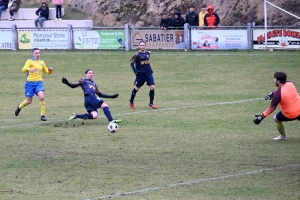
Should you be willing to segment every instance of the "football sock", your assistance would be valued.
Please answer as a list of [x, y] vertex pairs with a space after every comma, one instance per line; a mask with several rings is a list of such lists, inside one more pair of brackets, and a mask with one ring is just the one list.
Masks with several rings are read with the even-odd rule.
[[276, 124], [276, 126], [280, 134], [280, 135], [285, 137], [286, 136], [284, 127], [282, 122], [275, 122]]
[[137, 92], [138, 91], [134, 88], [132, 91], [130, 102], [133, 102]]
[[27, 100], [24, 100], [19, 106], [20, 110], [21, 109], [28, 105], [27, 102]]
[[87, 114], [76, 114], [76, 117], [74, 118], [87, 119], [93, 119], [93, 115], [91, 114], [85, 113]]
[[108, 106], [106, 107], [105, 108], [104, 106], [103, 111], [109, 122], [113, 120], [112, 115], [111, 117], [111, 113]]
[[44, 102], [40, 102], [41, 113], [41, 117], [43, 115], [45, 115], [45, 100]]
[[154, 98], [154, 90], [150, 90], [149, 93], [150, 100], [150, 104], [153, 104]]

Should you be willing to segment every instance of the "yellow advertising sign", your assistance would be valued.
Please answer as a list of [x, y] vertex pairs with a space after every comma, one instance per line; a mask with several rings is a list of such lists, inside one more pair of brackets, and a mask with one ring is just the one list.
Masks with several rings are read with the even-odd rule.
[[31, 49], [30, 36], [30, 32], [26, 31], [27, 32], [18, 32], [18, 41], [19, 49]]
[[184, 32], [183, 30], [132, 30], [131, 33], [131, 49], [135, 49], [139, 48], [139, 42], [141, 41], [145, 41], [146, 43], [146, 48], [149, 49], [185, 49]]

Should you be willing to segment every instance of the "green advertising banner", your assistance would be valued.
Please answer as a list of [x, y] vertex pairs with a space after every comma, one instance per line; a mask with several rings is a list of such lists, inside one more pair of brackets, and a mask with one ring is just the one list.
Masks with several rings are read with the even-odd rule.
[[125, 31], [123, 30], [94, 30], [90, 31], [82, 30], [75, 30], [74, 33], [74, 45], [75, 49], [124, 49], [125, 47], [124, 41], [125, 39]]

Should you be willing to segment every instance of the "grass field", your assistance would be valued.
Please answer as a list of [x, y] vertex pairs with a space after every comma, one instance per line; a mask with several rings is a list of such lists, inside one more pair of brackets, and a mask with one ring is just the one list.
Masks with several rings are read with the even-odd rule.
[[[2, 87], [0, 91], [1, 104], [0, 115], [0, 199], [36, 199], [41, 200], [48, 199], [120, 199], [124, 200], [139, 199], [218, 199], [223, 200], [242, 199], [265, 200], [300, 199], [300, 125], [299, 121], [285, 123], [286, 133], [290, 139], [286, 141], [272, 141], [278, 134], [272, 118], [279, 108], [258, 126], [253, 123], [254, 114], [263, 112], [271, 102], [263, 99], [265, 95], [274, 90], [273, 75], [275, 71], [284, 71], [300, 91], [300, 57], [298, 51], [192, 51], [188, 52], [170, 51], [151, 51], [151, 62], [156, 83], [155, 104], [159, 107], [156, 111], [148, 107], [148, 87], [144, 86], [137, 94], [135, 102], [136, 111], [130, 110], [128, 101], [133, 87], [134, 75], [129, 65], [129, 61], [134, 52], [110, 51], [52, 51], [42, 50], [42, 58], [55, 69], [52, 75], [44, 75], [47, 122], [40, 122], [39, 100], [35, 97], [32, 104], [24, 108], [18, 117], [13, 116], [15, 108], [24, 98], [25, 74], [20, 71], [26, 60], [31, 57], [31, 51], [0, 51], [1, 65], [0, 83]], [[72, 89], [61, 83], [61, 78], [66, 77], [73, 83], [84, 76], [84, 71], [89, 68], [94, 70], [94, 79], [104, 94], [120, 93], [119, 98], [106, 100], [114, 117], [123, 119], [118, 132], [113, 135], [107, 131], [107, 120], [99, 109], [100, 118], [94, 120], [75, 120], [71, 122], [66, 121], [72, 113], [85, 113], [81, 88]]]

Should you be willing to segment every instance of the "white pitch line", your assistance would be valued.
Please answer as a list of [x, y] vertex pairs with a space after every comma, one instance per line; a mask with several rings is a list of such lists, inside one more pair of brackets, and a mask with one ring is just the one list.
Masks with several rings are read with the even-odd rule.
[[[114, 114], [114, 116], [120, 116], [138, 114], [145, 113], [162, 111], [171, 110], [175, 110], [193, 108], [202, 107], [206, 107], [220, 105], [225, 105], [238, 103], [249, 102], [254, 101], [261, 100], [264, 98], [256, 98], [252, 99], [240, 100], [228, 102], [222, 102], [210, 104], [202, 105], [196, 105], [177, 107], [169, 108], [165, 108], [148, 110], [144, 110], [140, 111], [130, 112], [119, 114]], [[13, 128], [23, 126], [28, 126], [33, 125], [44, 124], [48, 122], [58, 122], [67, 121], [67, 119], [58, 119], [54, 121], [48, 119], [48, 121], [46, 122], [38, 122], [32, 123], [18, 124], [6, 126], [0, 126], [0, 129], [11, 128]], [[100, 116], [97, 118], [107, 118], [104, 116]], [[50, 119], [54, 119], [56, 118], [52, 118]]]
[[148, 192], [149, 191], [157, 190], [174, 187], [181, 186], [183, 186], [195, 184], [200, 184], [204, 182], [218, 180], [220, 180], [234, 177], [238, 177], [248, 175], [256, 174], [264, 172], [277, 170], [295, 167], [299, 167], [300, 165], [300, 164], [290, 164], [292, 165], [280, 166], [282, 167], [267, 168], [259, 170], [252, 171], [239, 173], [237, 174], [233, 174], [222, 176], [215, 177], [190, 181], [165, 185], [164, 186], [147, 188], [139, 190], [128, 192], [117, 192], [112, 194], [94, 198], [86, 199], [87, 200], [99, 200], [111, 198], [115, 197], [119, 197], [125, 195], [131, 195]]

